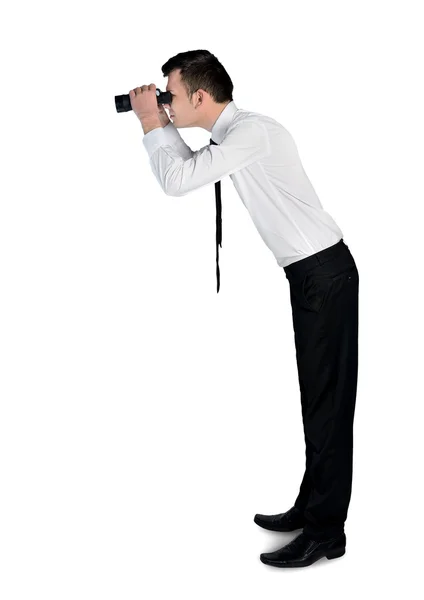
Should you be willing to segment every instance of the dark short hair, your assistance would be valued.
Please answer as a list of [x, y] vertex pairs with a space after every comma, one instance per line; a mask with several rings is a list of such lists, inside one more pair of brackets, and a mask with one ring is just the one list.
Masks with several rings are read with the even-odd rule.
[[172, 71], [180, 69], [180, 79], [186, 90], [190, 101], [192, 96], [198, 89], [202, 89], [208, 92], [216, 103], [222, 103], [233, 100], [232, 94], [233, 90], [233, 84], [226, 70], [214, 55], [206, 50], [194, 50], [180, 53], [172, 57], [161, 67], [164, 77], [167, 77]]

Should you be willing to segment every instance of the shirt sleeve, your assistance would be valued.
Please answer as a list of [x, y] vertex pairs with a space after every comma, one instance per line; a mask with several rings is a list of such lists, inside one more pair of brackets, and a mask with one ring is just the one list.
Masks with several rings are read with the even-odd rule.
[[169, 123], [165, 128], [160, 127], [150, 131], [142, 139], [149, 156], [151, 167], [164, 192], [170, 196], [183, 196], [194, 190], [218, 181], [224, 177], [244, 168], [268, 155], [270, 151], [267, 132], [262, 123], [245, 119], [231, 127], [220, 145], [208, 145], [195, 152], [190, 156], [181, 137], [173, 125], [171, 130]]
[[[145, 135], [143, 139], [148, 138], [150, 134], [161, 129], [165, 133], [167, 141], [170, 145], [174, 145], [178, 150], [180, 154], [184, 159], [188, 159], [193, 157], [194, 152], [184, 141], [174, 124], [170, 121], [164, 128], [159, 128], [152, 130]], [[151, 141], [148, 139], [145, 145], [149, 153], [151, 148], [156, 145], [155, 136], [151, 136]]]

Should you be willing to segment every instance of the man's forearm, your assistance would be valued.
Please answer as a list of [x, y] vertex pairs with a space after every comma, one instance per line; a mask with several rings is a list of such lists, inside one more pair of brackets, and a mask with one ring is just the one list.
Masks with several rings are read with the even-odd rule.
[[150, 131], [156, 128], [161, 127], [163, 126], [159, 117], [160, 116], [153, 116], [151, 117], [145, 118], [141, 120], [141, 123], [143, 128], [144, 134], [146, 134]]

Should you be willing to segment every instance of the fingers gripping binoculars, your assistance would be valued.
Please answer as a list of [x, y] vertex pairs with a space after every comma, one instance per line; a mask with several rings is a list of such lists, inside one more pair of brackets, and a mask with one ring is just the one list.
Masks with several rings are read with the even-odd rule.
[[[117, 112], [126, 112], [132, 110], [132, 108], [129, 94], [115, 96], [115, 104]], [[172, 98], [172, 92], [161, 92], [159, 88], [156, 89], [157, 100], [158, 104], [171, 104]]]

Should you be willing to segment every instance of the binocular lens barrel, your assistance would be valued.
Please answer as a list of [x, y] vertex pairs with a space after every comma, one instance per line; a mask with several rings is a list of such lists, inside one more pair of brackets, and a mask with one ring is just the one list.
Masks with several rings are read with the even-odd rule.
[[[115, 105], [117, 113], [130, 111], [132, 110], [130, 98], [129, 94], [115, 96]], [[159, 88], [156, 89], [157, 100], [158, 104], [171, 104], [172, 98], [171, 92], [161, 92]]]

